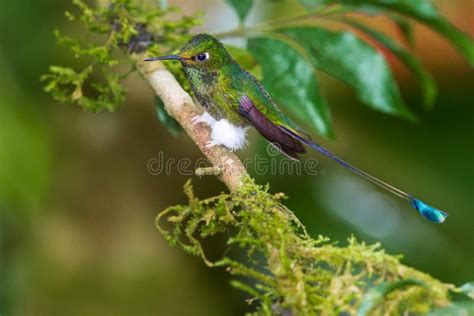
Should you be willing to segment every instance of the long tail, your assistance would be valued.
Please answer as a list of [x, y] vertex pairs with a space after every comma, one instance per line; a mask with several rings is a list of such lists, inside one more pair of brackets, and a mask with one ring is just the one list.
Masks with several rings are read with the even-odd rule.
[[447, 218], [448, 214], [429, 205], [409, 194], [367, 173], [339, 158], [318, 144], [282, 126], [279, 126], [283, 132], [303, 143], [322, 154], [332, 159], [353, 172], [361, 176], [382, 188], [410, 202], [410, 205], [418, 211], [422, 216], [431, 221], [437, 223], [442, 223]]

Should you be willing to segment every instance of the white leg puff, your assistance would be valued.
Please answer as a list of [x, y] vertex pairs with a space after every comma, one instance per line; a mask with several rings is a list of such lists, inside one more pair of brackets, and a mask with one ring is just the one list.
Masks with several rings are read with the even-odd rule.
[[193, 117], [192, 122], [194, 124], [205, 123], [211, 126], [217, 121], [206, 111], [201, 115], [200, 115]]
[[246, 128], [233, 125], [227, 119], [223, 119], [214, 122], [211, 126], [212, 131], [211, 134], [211, 141], [207, 145], [207, 147], [212, 147], [216, 145], [222, 145], [233, 151], [241, 149], [246, 145]]

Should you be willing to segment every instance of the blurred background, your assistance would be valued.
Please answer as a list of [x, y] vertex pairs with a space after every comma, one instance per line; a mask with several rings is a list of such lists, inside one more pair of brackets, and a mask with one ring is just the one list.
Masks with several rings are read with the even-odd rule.
[[[114, 113], [86, 113], [81, 108], [54, 103], [43, 91], [39, 79], [49, 65], [70, 63], [69, 52], [56, 46], [52, 32], [55, 27], [74, 33], [63, 12], [73, 6], [68, 1], [48, 0], [1, 1], [0, 20], [0, 213], [0, 314], [5, 315], [99, 314], [104, 315], [240, 315], [249, 309], [242, 294], [228, 285], [229, 277], [225, 272], [207, 268], [201, 260], [169, 246], [154, 227], [154, 216], [167, 206], [186, 202], [181, 188], [188, 177], [172, 170], [170, 175], [149, 173], [147, 163], [162, 152], [165, 158], [188, 158], [195, 161], [203, 157], [186, 135], [172, 136], [155, 116], [153, 93], [137, 75], [127, 81], [128, 93], [126, 104]], [[420, 123], [415, 125], [374, 111], [358, 103], [350, 89], [327, 76], [322, 76], [322, 87], [331, 104], [336, 137], [333, 141], [321, 139], [321, 143], [356, 165], [450, 213], [445, 225], [434, 225], [424, 220], [407, 206], [324, 158], [310, 154], [319, 160], [319, 175], [277, 174], [255, 175], [260, 183], [270, 182], [273, 192], [283, 191], [291, 198], [286, 202], [313, 235], [324, 234], [343, 245], [351, 234], [370, 243], [380, 241], [390, 254], [404, 254], [403, 262], [444, 281], [458, 285], [474, 280], [474, 211], [474, 72], [446, 41], [422, 26], [416, 26], [416, 50], [439, 83], [441, 93], [432, 112], [422, 111], [419, 87], [404, 68], [392, 60], [395, 73], [407, 102], [420, 118]], [[234, 28], [238, 22], [232, 10], [221, 0], [186, 1], [170, 1], [181, 6], [186, 13], [203, 11], [205, 24], [195, 31], [217, 32]], [[439, 8], [461, 29], [474, 36], [474, 2], [470, 0], [435, 1]], [[248, 23], [298, 11], [297, 1], [255, 1]], [[193, 177], [196, 190], [201, 197], [211, 196], [226, 189], [215, 177], [199, 178]], [[266, 154], [265, 142], [252, 132], [251, 146], [238, 155], [243, 158]], [[217, 243], [207, 244], [211, 255], [218, 257], [224, 249]], [[388, 22], [377, 18], [373, 22], [390, 31]]]

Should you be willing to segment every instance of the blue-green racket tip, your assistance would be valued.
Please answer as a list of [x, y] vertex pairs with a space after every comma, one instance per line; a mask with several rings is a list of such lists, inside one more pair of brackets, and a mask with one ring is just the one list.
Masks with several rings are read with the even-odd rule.
[[448, 216], [448, 213], [444, 212], [424, 203], [424, 202], [415, 198], [412, 198], [411, 205], [424, 217], [430, 221], [436, 223], [443, 223]]

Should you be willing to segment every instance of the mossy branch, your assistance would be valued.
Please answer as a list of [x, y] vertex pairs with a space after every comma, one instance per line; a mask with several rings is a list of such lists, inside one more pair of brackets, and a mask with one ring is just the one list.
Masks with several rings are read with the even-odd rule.
[[[252, 298], [248, 301], [258, 305], [256, 314], [286, 314], [290, 312], [294, 315], [329, 315], [342, 313], [355, 314], [363, 310], [375, 315], [414, 313], [424, 313], [435, 307], [443, 306], [449, 303], [449, 290], [455, 287], [443, 283], [422, 272], [401, 264], [398, 257], [386, 254], [378, 244], [372, 245], [357, 242], [354, 237], [349, 238], [348, 246], [342, 247], [330, 243], [328, 239], [320, 236], [316, 239], [311, 238], [291, 211], [281, 204], [283, 194], [270, 195], [267, 187], [257, 186], [251, 178], [245, 177], [242, 185], [233, 192], [202, 200], [195, 198], [190, 181], [184, 186], [190, 204], [170, 207], [158, 215], [156, 222], [158, 229], [172, 245], [178, 244], [186, 251], [194, 255], [200, 255], [209, 267], [225, 267], [229, 273], [240, 277], [233, 285], [247, 292]], [[236, 248], [245, 251], [246, 256], [227, 256], [213, 263], [205, 254], [199, 240], [224, 232], [231, 234], [227, 241], [230, 249]], [[375, 288], [390, 285], [391, 291], [379, 296], [384, 300], [374, 300], [366, 294]]]

